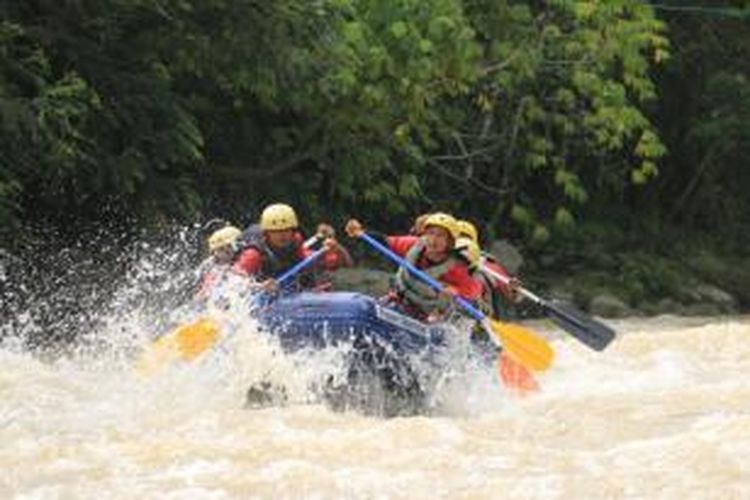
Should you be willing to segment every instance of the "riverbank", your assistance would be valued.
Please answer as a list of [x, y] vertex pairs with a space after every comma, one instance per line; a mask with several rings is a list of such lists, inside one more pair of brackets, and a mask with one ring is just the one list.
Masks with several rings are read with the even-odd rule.
[[[527, 287], [540, 295], [565, 300], [594, 315], [611, 318], [669, 315], [693, 317], [741, 314], [750, 311], [750, 258], [720, 256], [707, 250], [689, 254], [666, 257], [656, 253], [627, 251], [604, 254], [580, 254], [575, 260], [566, 254], [533, 256], [527, 260], [511, 242], [498, 240], [487, 247], [512, 274], [520, 276]], [[374, 295], [382, 295], [388, 288], [393, 270], [368, 256], [363, 256], [357, 269], [344, 269], [337, 272], [334, 281], [338, 289], [354, 290]], [[533, 315], [533, 311], [514, 311], [522, 315]]]

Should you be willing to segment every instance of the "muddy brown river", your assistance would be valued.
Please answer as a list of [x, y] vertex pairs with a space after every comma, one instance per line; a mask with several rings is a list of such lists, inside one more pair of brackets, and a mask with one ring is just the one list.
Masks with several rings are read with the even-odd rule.
[[[427, 416], [385, 419], [354, 413], [336, 413], [305, 397], [302, 379], [310, 366], [280, 359], [267, 363], [272, 347], [239, 341], [218, 361], [168, 371], [146, 381], [136, 374], [127, 355], [87, 355], [46, 363], [10, 343], [0, 350], [0, 498], [507, 498], [750, 498], [750, 317], [695, 319], [662, 317], [611, 322], [621, 335], [604, 353], [594, 353], [545, 323], [529, 325], [549, 334], [558, 356], [552, 369], [540, 377], [542, 392], [524, 398], [513, 395], [502, 387], [493, 373], [479, 372], [441, 388], [439, 409]], [[293, 396], [287, 405], [254, 410], [241, 407], [247, 380], [260, 375], [286, 381]]]

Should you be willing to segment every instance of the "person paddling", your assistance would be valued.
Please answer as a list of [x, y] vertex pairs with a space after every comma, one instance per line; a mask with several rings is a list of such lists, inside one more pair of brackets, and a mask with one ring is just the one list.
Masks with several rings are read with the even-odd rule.
[[[340, 244], [335, 244], [333, 251], [326, 252], [321, 261], [317, 279], [316, 291], [333, 291], [333, 275], [338, 269], [343, 268], [353, 267], [354, 262], [348, 250]], [[318, 249], [328, 239], [332, 239], [336, 242], [334, 228], [329, 224], [325, 223], [321, 223], [317, 225], [315, 237], [309, 239], [305, 242], [306, 246], [310, 240], [309, 249]]]
[[[446, 285], [447, 293], [458, 295], [468, 300], [473, 301], [481, 298], [482, 285], [471, 276], [467, 262], [455, 249], [455, 241], [459, 234], [456, 219], [450, 215], [443, 213], [433, 213], [424, 222], [424, 232], [422, 236], [407, 235], [403, 236], [386, 236], [371, 234], [416, 267]], [[397, 272], [392, 289], [386, 298], [388, 304], [417, 319], [424, 321], [435, 321], [444, 316], [453, 302], [451, 298], [437, 292], [415, 277], [402, 267]], [[357, 238], [365, 232], [362, 225], [357, 219], [350, 219], [345, 227], [348, 237]]]
[[214, 288], [225, 278], [238, 254], [238, 248], [237, 243], [242, 231], [236, 227], [231, 225], [226, 226], [212, 232], [207, 240], [207, 244], [209, 252], [209, 258], [198, 268], [199, 283], [195, 298], [199, 300], [206, 299], [211, 293]]
[[[483, 284], [482, 306], [492, 316], [498, 318], [503, 315], [505, 303], [517, 304], [523, 300], [523, 296], [519, 292], [521, 282], [510, 274], [494, 256], [481, 250], [479, 243], [479, 233], [474, 224], [465, 220], [458, 220], [459, 238], [457, 244], [457, 248], [470, 263], [470, 267], [474, 277]], [[494, 276], [489, 270], [508, 279], [501, 280]]]
[[[291, 206], [279, 203], [266, 206], [260, 217], [258, 234], [244, 241], [245, 246], [233, 266], [233, 270], [244, 275], [260, 280], [262, 289], [273, 291], [278, 289], [276, 278], [288, 269], [313, 253], [313, 249], [305, 246], [296, 213]], [[327, 250], [324, 257], [325, 267], [332, 267], [342, 258], [343, 250], [334, 238], [326, 237], [322, 244]], [[292, 283], [292, 288], [314, 289], [318, 283], [312, 273], [302, 273], [297, 281]]]

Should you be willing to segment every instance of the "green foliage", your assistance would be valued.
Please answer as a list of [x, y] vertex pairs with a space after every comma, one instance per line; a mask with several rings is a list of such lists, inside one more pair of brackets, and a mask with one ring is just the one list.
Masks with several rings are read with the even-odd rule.
[[657, 82], [662, 88], [658, 117], [670, 154], [661, 171], [659, 182], [644, 194], [651, 195], [638, 200], [642, 208], [653, 213], [662, 213], [665, 223], [682, 226], [694, 232], [713, 235], [717, 243], [729, 251], [741, 251], [750, 244], [750, 199], [747, 195], [750, 173], [745, 160], [750, 151], [750, 139], [748, 123], [750, 116], [750, 41], [750, 23], [733, 15], [718, 15], [722, 9], [706, 10], [701, 2], [682, 2], [679, 10], [664, 10], [664, 16], [669, 25], [674, 48], [669, 64], [659, 73]]
[[[439, 171], [472, 187], [471, 198], [455, 205], [495, 205], [490, 225], [508, 214], [522, 226], [533, 227], [558, 221], [556, 214], [578, 212], [595, 194], [600, 200], [621, 196], [631, 183], [642, 184], [657, 175], [657, 162], [666, 152], [657, 130], [644, 111], [645, 104], [657, 96], [649, 71], [655, 63], [667, 60], [668, 46], [663, 23], [656, 19], [650, 7], [638, 1], [576, 2], [559, 0], [532, 7], [503, 1], [466, 1], [466, 13], [478, 34], [483, 52], [481, 77], [472, 85], [473, 106], [460, 102], [462, 120], [454, 127], [463, 131], [459, 137], [452, 129], [442, 142], [441, 151], [448, 149], [453, 154], [437, 156], [451, 160], [434, 162]], [[515, 207], [521, 199], [534, 216], [519, 218]], [[543, 231], [532, 229], [529, 236], [538, 240]], [[573, 218], [565, 218], [569, 226]]]
[[634, 252], [620, 255], [621, 263], [618, 275], [620, 287], [624, 295], [632, 303], [647, 301], [656, 301], [663, 297], [671, 297], [678, 296], [682, 290], [693, 284], [694, 280], [688, 280], [684, 271], [679, 264], [674, 261], [643, 252]]
[[[638, 183], [652, 176], [663, 147], [637, 105], [654, 94], [647, 72], [656, 50], [664, 57], [667, 47], [650, 9], [633, 0], [608, 3], [553, 2], [533, 8], [505, 1], [415, 0], [254, 1], [106, 0], [4, 4], [1, 37], [3, 52], [2, 87], [5, 140], [13, 143], [3, 161], [4, 219], [63, 209], [84, 212], [107, 199], [159, 219], [164, 214], [189, 214], [206, 200], [219, 196], [239, 205], [249, 198], [261, 203], [274, 197], [312, 200], [330, 207], [410, 214], [410, 204], [425, 199], [449, 199], [455, 208], [467, 201], [495, 205], [495, 218], [516, 206], [528, 206], [530, 217], [518, 219], [530, 238], [540, 241], [549, 237], [545, 223], [557, 219], [570, 226], [573, 217], [554, 217], [588, 201], [592, 179], [601, 177], [600, 159], [630, 151], [633, 161], [612, 165], [610, 189], [619, 189], [629, 170]], [[455, 190], [456, 184], [484, 188], [480, 198]], [[552, 196], [528, 196], [542, 188]], [[495, 193], [507, 194], [498, 203]]]
[[[3, 206], [13, 208], [4, 212], [4, 228], [20, 216], [26, 218], [52, 216], [61, 213], [88, 215], [99, 205], [114, 200], [133, 211], [167, 211], [176, 206], [185, 209], [191, 189], [185, 181], [202, 158], [201, 145], [202, 139], [192, 116], [187, 113], [164, 79], [151, 48], [139, 50], [137, 39], [156, 27], [149, 22], [144, 2], [112, 2], [89, 3], [22, 3], [3, 6], [3, 26], [1, 39], [3, 56], [0, 71], [3, 155], [2, 174], [15, 188], [9, 192], [12, 198], [3, 192]], [[135, 17], [144, 24], [137, 29]]]
[[171, 216], [193, 218], [198, 211], [220, 211], [246, 216], [265, 202], [284, 198], [312, 215], [352, 213], [392, 227], [426, 208], [450, 209], [480, 222], [485, 235], [512, 234], [539, 250], [586, 232], [585, 222], [595, 216], [614, 225], [624, 221], [620, 209], [648, 220], [656, 228], [674, 221], [709, 229], [737, 219], [727, 237], [740, 242], [750, 209], [746, 193], [750, 180], [744, 164], [749, 142], [748, 26], [739, 18], [711, 22], [679, 15], [655, 16], [652, 4], [635, 0], [518, 2], [511, 0], [320, 0], [239, 0], [83, 0], [72, 2], [5, 2], [0, 9], [0, 232], [7, 234], [20, 223], [62, 214], [95, 219], [101, 205], [157, 222]]

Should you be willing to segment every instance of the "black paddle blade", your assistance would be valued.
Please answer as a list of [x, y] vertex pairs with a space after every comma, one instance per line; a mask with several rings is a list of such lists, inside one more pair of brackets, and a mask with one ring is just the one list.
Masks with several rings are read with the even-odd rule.
[[558, 301], [545, 301], [539, 304], [548, 314], [550, 318], [560, 327], [569, 333], [578, 340], [595, 351], [601, 351], [605, 349], [615, 337], [616, 334], [614, 330], [602, 323], [594, 319], [572, 306], [568, 304]]

